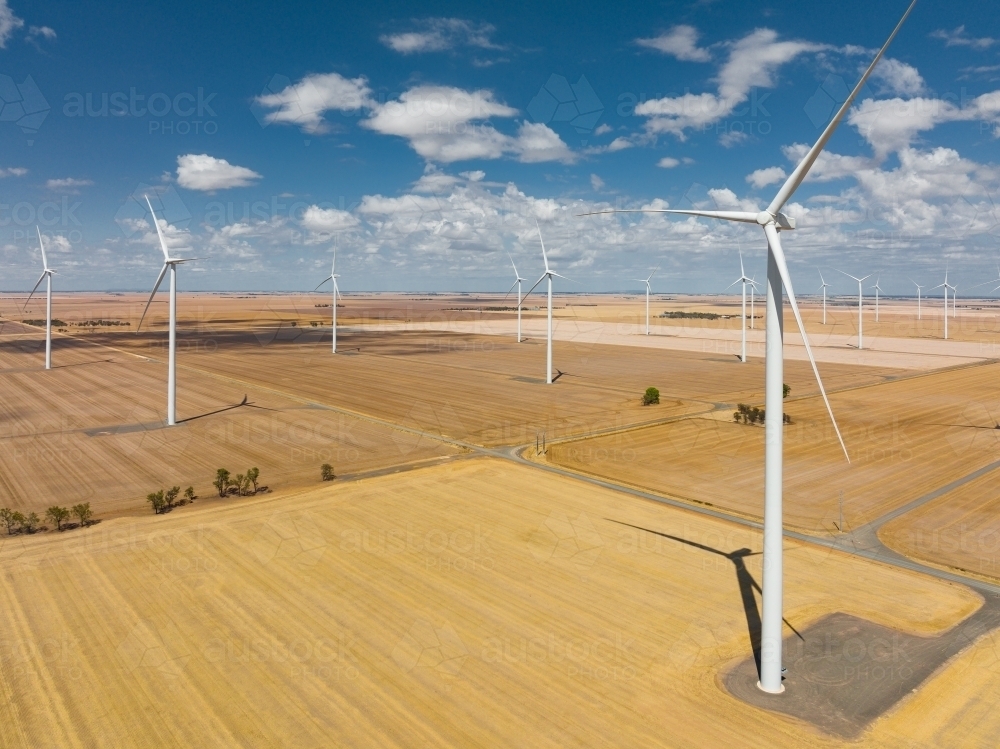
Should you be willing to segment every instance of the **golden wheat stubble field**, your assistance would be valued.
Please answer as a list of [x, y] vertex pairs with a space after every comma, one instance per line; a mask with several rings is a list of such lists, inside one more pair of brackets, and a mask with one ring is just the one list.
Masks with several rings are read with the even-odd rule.
[[313, 407], [306, 400], [182, 369], [178, 377], [178, 427], [165, 428], [166, 373], [165, 356], [156, 362], [73, 339], [55, 340], [52, 371], [42, 370], [44, 340], [39, 331], [7, 322], [0, 333], [0, 376], [5, 394], [0, 408], [0, 506], [42, 515], [48, 506], [89, 502], [97, 517], [123, 512], [148, 512], [145, 494], [174, 485], [193, 486], [201, 499], [211, 499], [216, 468], [227, 468], [234, 476], [255, 465], [261, 472], [261, 483], [275, 489], [315, 484], [320, 478], [320, 465], [330, 462], [338, 473], [355, 473], [457, 454], [444, 444], [347, 415]]
[[[4, 669], [0, 670], [0, 735], [3, 746], [537, 746], [595, 745], [828, 747], [846, 745], [794, 719], [748, 706], [723, 692], [718, 675], [750, 652], [747, 624], [732, 563], [716, 555], [654, 534], [663, 532], [719, 549], [760, 548], [760, 534], [737, 526], [509, 463], [481, 458], [279, 496], [250, 498], [159, 516], [114, 519], [64, 538], [51, 534], [7, 540], [0, 549]], [[785, 617], [799, 631], [828, 612], [843, 611], [914, 634], [935, 635], [977, 610], [982, 600], [965, 588], [788, 540], [785, 585]], [[1000, 714], [987, 709], [1000, 685], [997, 645], [991, 632], [871, 726], [862, 737], [865, 746], [991, 746], [1000, 725]], [[760, 556], [746, 558], [749, 574], [760, 579]]]
[[[807, 532], [824, 534], [835, 531], [842, 490], [845, 526], [852, 530], [998, 459], [1000, 410], [994, 403], [1000, 364], [987, 364], [931, 373], [831, 394], [830, 399], [851, 457], [850, 465], [845, 461], [820, 398], [791, 399], [784, 405], [793, 422], [784, 429], [785, 471], [785, 519], [788, 525]], [[714, 418], [695, 418], [618, 434], [552, 445], [547, 459], [559, 465], [759, 518], [762, 508], [764, 427], [734, 422], [732, 413], [720, 413]], [[906, 525], [906, 515], [897, 522]]]

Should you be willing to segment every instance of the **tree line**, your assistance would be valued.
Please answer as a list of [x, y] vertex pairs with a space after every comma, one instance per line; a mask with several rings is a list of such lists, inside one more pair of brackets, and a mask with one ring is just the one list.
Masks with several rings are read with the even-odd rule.
[[[6, 528], [8, 535], [14, 535], [20, 533], [32, 534], [47, 528], [41, 525], [41, 520], [36, 512], [24, 513], [4, 507], [0, 509], [0, 521]], [[58, 531], [64, 530], [63, 524], [72, 516], [76, 516], [79, 521], [78, 525], [73, 527], [87, 527], [95, 522], [89, 502], [75, 505], [69, 509], [56, 505], [49, 507], [44, 515], [55, 524]]]

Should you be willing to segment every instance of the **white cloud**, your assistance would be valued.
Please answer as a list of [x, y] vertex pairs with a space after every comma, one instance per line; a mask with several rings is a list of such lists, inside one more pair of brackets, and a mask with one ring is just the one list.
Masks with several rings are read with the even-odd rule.
[[324, 114], [329, 111], [340, 111], [349, 112], [372, 107], [374, 103], [365, 77], [349, 79], [335, 73], [310, 75], [278, 92], [257, 97], [255, 101], [262, 107], [275, 110], [265, 115], [265, 122], [297, 125], [305, 132], [317, 134], [328, 132], [331, 126], [324, 119]]
[[40, 38], [50, 41], [57, 39], [57, 33], [51, 28], [46, 26], [30, 26], [28, 31], [27, 38], [30, 41], [34, 41]]
[[[819, 156], [811, 168], [805, 182], [824, 182], [856, 176], [862, 170], [875, 168], [873, 160], [862, 156], [851, 156], [843, 155], [824, 150]], [[793, 165], [797, 165], [805, 156], [811, 146], [807, 144], [795, 144], [782, 147], [782, 151], [785, 156]]]
[[62, 178], [60, 179], [49, 179], [46, 183], [46, 188], [51, 191], [56, 191], [77, 192], [78, 188], [93, 185], [93, 181], [86, 179]]
[[687, 25], [677, 25], [668, 31], [654, 38], [643, 38], [635, 40], [637, 44], [675, 57], [679, 60], [685, 61], [706, 62], [710, 60], [711, 56], [707, 49], [699, 48], [697, 44], [699, 33], [694, 27]]
[[723, 147], [728, 148], [741, 144], [749, 140], [750, 136], [743, 130], [728, 130], [719, 135], [719, 142]]
[[24, 26], [24, 21], [15, 15], [9, 6], [7, 0], [0, 0], [0, 49], [5, 48], [7, 42], [16, 30]]
[[[779, 41], [775, 31], [765, 28], [756, 30], [739, 40], [729, 44], [729, 55], [716, 77], [717, 93], [686, 94], [655, 99], [638, 104], [635, 109], [636, 114], [647, 117], [646, 131], [654, 135], [669, 133], [684, 141], [688, 130], [703, 128], [730, 115], [736, 107], [746, 101], [753, 87], [768, 88], [775, 86], [774, 77], [779, 67], [806, 52], [822, 50], [824, 46], [802, 41]], [[740, 135], [728, 132], [723, 135], [724, 145], [732, 145], [741, 140]]]
[[599, 136], [608, 133], [612, 132], [612, 128], [605, 123], [603, 123], [593, 130], [593, 136]]
[[590, 177], [591, 186], [594, 191], [598, 191], [602, 190], [605, 186], [605, 182], [596, 174], [591, 174]]
[[441, 172], [432, 164], [427, 164], [424, 173], [412, 186], [412, 191], [418, 193], [425, 193], [429, 194], [449, 192], [453, 187], [461, 181], [458, 177]]
[[615, 152], [633, 147], [635, 144], [625, 137], [617, 137], [607, 147], [608, 152]]
[[301, 223], [303, 227], [317, 234], [330, 234], [355, 228], [359, 223], [358, 219], [350, 212], [333, 208], [322, 208], [316, 205], [311, 205], [303, 213]]
[[784, 169], [777, 166], [758, 169], [746, 176], [746, 181], [752, 185], [755, 189], [760, 189], [766, 186], [780, 182], [786, 178], [786, 173]]
[[186, 154], [178, 157], [177, 181], [180, 186], [188, 189], [202, 191], [212, 191], [252, 185], [261, 175], [248, 168], [233, 165], [224, 159], [220, 159], [204, 154]]
[[461, 172], [460, 175], [471, 182], [478, 182], [483, 180], [486, 175], [484, 171], [480, 170], [473, 170], [471, 171]]
[[495, 31], [495, 27], [487, 23], [478, 23], [456, 18], [430, 18], [415, 22], [419, 30], [380, 36], [379, 39], [384, 45], [402, 54], [408, 54], [451, 50], [457, 47], [466, 46], [484, 49], [502, 49], [489, 39]]
[[23, 176], [29, 172], [26, 168], [18, 167], [11, 167], [9, 168], [0, 168], [0, 178], [12, 177], [18, 177]]
[[657, 162], [657, 166], [663, 168], [669, 169], [673, 168], [677, 166], [681, 163], [678, 159], [671, 157], [663, 157]]
[[429, 161], [445, 163], [473, 159], [496, 159], [509, 154], [526, 163], [549, 161], [572, 162], [576, 157], [554, 131], [544, 124], [524, 122], [519, 126], [517, 136], [509, 136], [496, 130], [488, 120], [492, 117], [514, 117], [518, 110], [495, 100], [493, 93], [487, 90], [467, 91], [453, 87], [424, 85], [410, 89], [394, 100], [373, 107], [370, 117], [362, 122], [363, 126], [383, 134], [404, 137], [418, 154]]
[[884, 83], [889, 93], [894, 95], [911, 97], [924, 93], [926, 88], [924, 80], [915, 67], [892, 58], [883, 58], [872, 74], [872, 78], [880, 80]]
[[933, 38], [944, 40], [946, 47], [957, 46], [967, 46], [976, 49], [985, 49], [991, 46], [997, 42], [995, 38], [986, 37], [974, 38], [967, 35], [965, 31], [965, 26], [961, 25], [951, 31], [940, 29], [933, 32], [929, 35]]

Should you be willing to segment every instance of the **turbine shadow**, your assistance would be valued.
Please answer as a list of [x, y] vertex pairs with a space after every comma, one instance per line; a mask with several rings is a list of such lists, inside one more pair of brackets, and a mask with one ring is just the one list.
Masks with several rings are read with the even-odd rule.
[[[717, 555], [727, 559], [733, 563], [735, 570], [755, 662], [759, 678], [761, 670], [761, 635], [762, 623], [754, 591], [762, 594], [762, 590], [745, 565], [745, 558], [762, 554], [762, 552], [753, 552], [746, 547], [727, 553], [706, 545], [669, 534], [607, 518], [606, 519], [612, 522], [673, 540]], [[783, 617], [783, 621], [799, 638], [804, 640], [803, 636]]]
[[219, 409], [183, 419], [179, 419], [177, 423], [184, 423], [229, 411], [242, 407], [256, 408], [261, 410], [274, 411], [274, 409], [258, 406], [252, 403], [248, 402], [248, 396], [246, 394], [240, 403], [224, 407]]
[[114, 360], [109, 358], [110, 359], [104, 359], [86, 362], [80, 362], [73, 364], [56, 365], [51, 368], [53, 369], [58, 369], [82, 366], [85, 366], [102, 363], [113, 363]]

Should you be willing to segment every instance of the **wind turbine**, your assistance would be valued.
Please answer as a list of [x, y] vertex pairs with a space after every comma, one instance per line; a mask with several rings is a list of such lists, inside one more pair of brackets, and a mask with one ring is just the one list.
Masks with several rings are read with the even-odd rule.
[[199, 259], [197, 258], [172, 258], [170, 254], [161, 229], [148, 196], [144, 196], [150, 211], [164, 258], [164, 264], [158, 276], [136, 329], [138, 334], [145, 316], [154, 297], [168, 270], [170, 274], [169, 301], [169, 334], [168, 357], [167, 414], [167, 425], [176, 425], [176, 273], [177, 265]]
[[504, 298], [505, 300], [510, 293], [517, 285], [518, 293], [517, 320], [517, 343], [522, 342], [521, 327], [522, 298], [521, 291], [521, 282], [528, 280], [520, 277], [513, 260], [508, 252], [508, 255], [515, 273], [515, 281], [510, 288]]
[[334, 249], [331, 275], [324, 279], [314, 290], [315, 292], [328, 281], [333, 281], [332, 306], [332, 353], [336, 354], [337, 340], [337, 299], [340, 294], [337, 282], [339, 275], [335, 273], [336, 255], [336, 246]]
[[879, 320], [879, 294], [881, 291], [879, 284], [880, 276], [877, 276], [876, 284], [872, 287], [875, 291], [875, 302], [876, 300], [875, 311], [876, 316], [875, 319], [877, 323]]
[[553, 380], [552, 375], [552, 354], [553, 340], [552, 336], [553, 332], [552, 313], [552, 277], [557, 277], [569, 280], [551, 270], [548, 263], [541, 232], [536, 220], [536, 227], [538, 230], [542, 251], [545, 270], [539, 279], [524, 296], [526, 298], [543, 280], [547, 279], [547, 296], [548, 302], [547, 325], [547, 357], [546, 384], [552, 384]]
[[764, 692], [781, 693], [784, 688], [781, 682], [782, 660], [782, 598], [783, 576], [782, 550], [783, 536], [782, 514], [783, 432], [783, 306], [782, 285], [787, 291], [790, 304], [819, 387], [845, 456], [849, 458], [821, 381], [797, 304], [779, 235], [779, 231], [795, 229], [795, 221], [780, 211], [804, 180], [833, 133], [852, 105], [870, 75], [914, 7], [916, 0], [912, 1], [899, 22], [849, 95], [816, 141], [781, 187], [767, 208], [761, 212], [652, 209], [639, 209], [635, 212], [675, 213], [757, 224], [763, 228], [768, 244], [765, 391], [765, 481], [762, 642], [762, 659], [759, 686]]
[[943, 288], [944, 298], [944, 339], [948, 340], [948, 289], [956, 290], [954, 286], [948, 283], [948, 272], [946, 268], [946, 273], [944, 282], [932, 288], [932, 290], [939, 288]]
[[740, 254], [741, 276], [726, 288], [730, 288], [738, 283], [742, 283], [742, 306], [741, 321], [742, 345], [741, 362], [746, 363], [747, 359], [746, 350], [746, 289], [748, 283], [753, 283], [752, 279], [748, 278], [745, 274], [741, 251]]
[[51, 335], [52, 313], [51, 278], [55, 271], [49, 268], [40, 230], [36, 225], [43, 262], [43, 271], [26, 301], [23, 309], [26, 309], [28, 303], [44, 278], [46, 281], [46, 333], [45, 370], [51, 370]]
[[862, 278], [855, 277], [843, 271], [838, 271], [858, 282], [859, 293], [858, 304], [858, 312], [859, 316], [858, 321], [858, 348], [860, 351], [863, 347], [863, 291], [862, 282], [870, 278], [871, 274]]
[[922, 320], [921, 305], [921, 291], [924, 286], [917, 284], [914, 280], [910, 279], [912, 283], [914, 283], [917, 289], [918, 295], [918, 320]]
[[818, 272], [821, 278], [821, 286], [819, 290], [821, 290], [823, 294], [823, 325], [826, 325], [826, 308], [827, 296], [826, 289], [831, 285], [826, 282], [822, 275], [821, 271]]
[[631, 279], [638, 282], [644, 283], [646, 287], [646, 336], [650, 335], [649, 307], [650, 297], [650, 280], [659, 268], [659, 266], [657, 266], [647, 279]]

